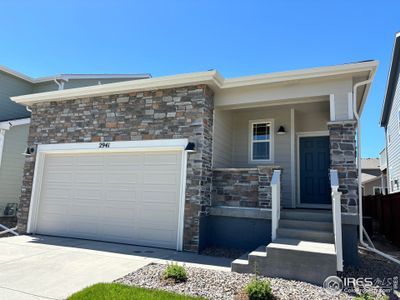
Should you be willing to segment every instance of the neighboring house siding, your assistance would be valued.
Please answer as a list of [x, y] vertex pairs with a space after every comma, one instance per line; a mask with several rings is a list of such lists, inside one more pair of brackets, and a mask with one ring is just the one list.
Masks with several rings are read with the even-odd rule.
[[19, 95], [28, 94], [32, 93], [33, 85], [25, 80], [18, 78], [4, 72], [0, 71], [0, 122], [15, 119], [25, 118], [31, 116], [24, 106], [15, 103], [10, 100], [10, 97]]
[[377, 179], [364, 184], [363, 185], [364, 191], [363, 195], [365, 196], [369, 195], [373, 195], [374, 193], [373, 191], [374, 187], [381, 187], [381, 177], [377, 178]]
[[[388, 154], [389, 186], [390, 192], [400, 192], [400, 132], [398, 118], [398, 112], [400, 108], [400, 84], [398, 79], [399, 75], [398, 73], [397, 75], [392, 105], [388, 120], [387, 131], [387, 135], [390, 135], [390, 143], [387, 144]], [[392, 187], [391, 181], [395, 182], [393, 181], [398, 180], [398, 189], [393, 183], [393, 190]]]
[[[89, 86], [98, 85], [99, 83], [103, 84], [119, 82], [132, 80], [134, 79], [128, 78], [114, 78], [116, 79], [111, 78], [109, 79], [71, 79], [68, 81], [64, 83], [64, 89], [69, 89], [74, 88], [85, 87]], [[53, 81], [46, 81], [48, 82], [36, 83], [33, 89], [33, 93], [38, 93], [50, 91], [54, 91], [58, 90], [58, 85]]]
[[20, 125], [9, 128], [11, 129], [5, 132], [5, 140], [1, 164], [0, 173], [0, 216], [3, 214], [4, 208], [7, 203], [18, 203], [20, 195], [25, 158], [22, 154], [26, 147], [29, 128], [29, 125]]
[[232, 167], [232, 152], [233, 124], [232, 113], [228, 111], [223, 111], [215, 110], [214, 115], [214, 133], [213, 156], [213, 168], [223, 168]]

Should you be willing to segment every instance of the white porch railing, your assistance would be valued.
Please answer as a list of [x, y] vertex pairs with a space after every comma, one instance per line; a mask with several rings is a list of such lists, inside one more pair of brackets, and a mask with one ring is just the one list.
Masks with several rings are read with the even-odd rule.
[[281, 174], [281, 170], [275, 170], [274, 169], [273, 174], [271, 181], [271, 185], [272, 201], [271, 205], [272, 221], [272, 233], [271, 237], [273, 242], [276, 238], [276, 234], [279, 223], [280, 218], [281, 198], [280, 200], [281, 178], [280, 180]]
[[330, 177], [332, 193], [331, 192], [332, 202], [333, 224], [334, 230], [335, 248], [337, 260], [337, 271], [343, 272], [343, 256], [342, 233], [341, 210], [341, 195], [342, 193], [338, 191], [339, 185], [339, 181], [338, 174], [337, 170], [330, 170]]

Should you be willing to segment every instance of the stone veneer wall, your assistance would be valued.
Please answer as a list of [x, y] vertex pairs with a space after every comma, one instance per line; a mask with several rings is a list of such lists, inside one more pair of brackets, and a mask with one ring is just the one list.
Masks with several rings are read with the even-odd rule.
[[331, 168], [338, 170], [339, 180], [340, 185], [339, 189], [342, 193], [341, 201], [342, 207], [342, 212], [351, 213], [357, 213], [358, 185], [356, 159], [356, 122], [352, 121], [342, 121], [340, 122], [329, 122], [328, 126], [330, 137]]
[[261, 166], [254, 168], [237, 168], [215, 169], [213, 173], [212, 204], [214, 206], [250, 207], [269, 208], [271, 207], [271, 182], [273, 170], [278, 169], [280, 167], [272, 166]]
[[[207, 209], [210, 205], [212, 173], [211, 166], [212, 150], [213, 102], [213, 92], [205, 85], [189, 87], [86, 98], [57, 102], [38, 103], [33, 105], [28, 143], [30, 145], [62, 143], [99, 142], [103, 137], [105, 141], [119, 141], [187, 138], [196, 145], [196, 152], [189, 154], [187, 168], [187, 180], [185, 206], [184, 235], [184, 250], [197, 251], [199, 242], [199, 221], [201, 216], [207, 213]], [[35, 162], [35, 156], [27, 158], [25, 163], [18, 222], [18, 228], [21, 233], [26, 232]]]

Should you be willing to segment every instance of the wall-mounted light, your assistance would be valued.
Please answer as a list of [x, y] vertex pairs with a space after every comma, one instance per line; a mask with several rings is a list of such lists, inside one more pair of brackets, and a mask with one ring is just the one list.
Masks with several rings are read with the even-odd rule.
[[35, 147], [31, 146], [28, 146], [25, 151], [25, 152], [21, 154], [25, 156], [30, 156], [34, 154], [35, 150]]
[[193, 142], [189, 142], [186, 147], [185, 150], [185, 151], [190, 152], [190, 153], [195, 152], [195, 144]]
[[280, 126], [277, 132], [278, 135], [282, 135], [286, 134], [286, 131], [284, 127], [282, 126]]

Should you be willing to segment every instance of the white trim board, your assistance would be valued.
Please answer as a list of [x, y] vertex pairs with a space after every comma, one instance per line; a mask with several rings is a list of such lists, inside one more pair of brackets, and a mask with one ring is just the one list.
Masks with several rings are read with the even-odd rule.
[[296, 174], [297, 180], [296, 184], [297, 188], [297, 192], [296, 207], [303, 208], [322, 208], [324, 209], [331, 208], [331, 205], [315, 204], [317, 205], [307, 204], [302, 204], [300, 200], [300, 145], [300, 138], [303, 137], [312, 137], [325, 136], [329, 136], [329, 131], [311, 131], [309, 132], [297, 132], [296, 134], [297, 154], [296, 152], [297, 158]]
[[25, 119], [21, 119], [9, 120], [0, 122], [0, 129], [3, 129], [8, 130], [12, 127], [14, 126], [25, 125], [30, 124], [30, 118], [23, 118]]
[[[47, 154], [54, 154], [69, 153], [73, 154], [84, 153], [107, 153], [126, 152], [149, 151], [182, 151], [182, 163], [179, 206], [179, 215], [178, 232], [176, 250], [182, 251], [183, 247], [184, 213], [186, 182], [187, 152], [185, 148], [188, 142], [188, 139], [170, 139], [166, 140], [136, 141], [111, 142], [87, 143], [55, 144], [48, 144], [37, 146], [36, 159], [32, 187], [31, 200], [30, 204], [27, 228], [27, 233], [35, 233], [37, 229], [37, 224], [39, 208], [39, 203], [45, 160]], [[98, 148], [106, 145], [109, 144], [107, 148]]]
[[291, 146], [291, 184], [292, 208], [296, 207], [296, 165], [295, 150], [296, 146], [295, 125], [295, 111], [292, 107], [290, 112], [291, 116], [291, 120], [290, 135], [291, 142], [290, 140]]

